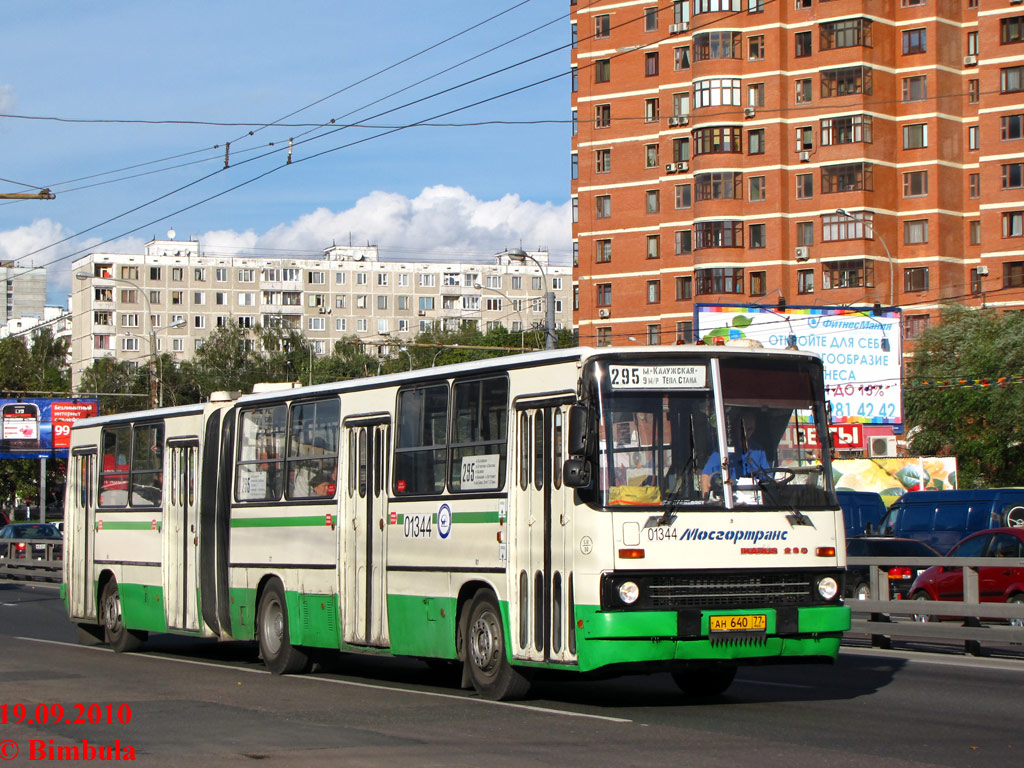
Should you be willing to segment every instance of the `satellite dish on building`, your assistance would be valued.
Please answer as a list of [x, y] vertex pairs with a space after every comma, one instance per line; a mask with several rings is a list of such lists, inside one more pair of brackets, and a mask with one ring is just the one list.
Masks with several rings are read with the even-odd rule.
[[174, 240], [176, 236], [176, 231], [172, 228], [167, 232], [167, 236], [169, 240]]

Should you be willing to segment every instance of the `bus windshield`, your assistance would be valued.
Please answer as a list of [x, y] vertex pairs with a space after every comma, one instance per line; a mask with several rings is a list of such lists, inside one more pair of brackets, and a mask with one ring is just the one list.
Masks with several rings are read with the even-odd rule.
[[827, 436], [820, 371], [812, 361], [763, 357], [695, 359], [690, 362], [644, 362], [638, 365], [603, 364], [598, 379], [599, 419], [594, 501], [605, 507], [640, 506], [723, 508], [821, 509], [835, 506], [828, 463]]

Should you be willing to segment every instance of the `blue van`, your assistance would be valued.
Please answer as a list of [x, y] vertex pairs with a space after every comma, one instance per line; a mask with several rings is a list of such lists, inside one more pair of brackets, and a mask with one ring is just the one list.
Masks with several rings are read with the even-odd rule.
[[881, 532], [899, 537], [912, 538], [925, 542], [944, 555], [959, 541], [970, 533], [994, 527], [1024, 527], [1024, 488], [998, 488], [977, 490], [925, 491], [908, 492], [895, 502], [881, 524]]
[[846, 539], [865, 535], [869, 528], [872, 533], [879, 531], [879, 525], [887, 510], [884, 501], [878, 493], [865, 491], [837, 490], [836, 494], [843, 513], [846, 535]]

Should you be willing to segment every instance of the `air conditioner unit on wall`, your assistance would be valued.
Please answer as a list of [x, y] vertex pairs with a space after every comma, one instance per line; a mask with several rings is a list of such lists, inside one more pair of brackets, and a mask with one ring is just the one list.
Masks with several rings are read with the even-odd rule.
[[672, 35], [684, 33], [688, 31], [689, 26], [688, 22], [680, 22], [682, 23], [671, 24], [669, 27], [669, 34]]
[[600, 308], [598, 311], [598, 316], [602, 319], [606, 319], [610, 317], [610, 309], [606, 308]]
[[869, 443], [869, 456], [872, 458], [897, 457], [897, 438], [893, 436], [882, 436], [880, 437], [871, 437]]
[[689, 163], [685, 161], [681, 162], [677, 162], [675, 165], [677, 174], [678, 173], [688, 172], [689, 168]]
[[809, 162], [810, 158], [810, 152], [805, 150], [799, 152], [799, 158], [801, 162]]
[[670, 127], [675, 127], [686, 126], [689, 122], [687, 116], [674, 115], [669, 117], [668, 123]]
[[676, 172], [675, 169], [675, 164], [671, 163], [667, 163], [665, 169], [666, 173], [671, 174]]
[[744, 110], [744, 116], [747, 118], [752, 118], [756, 115], [756, 111], [754, 107], [745, 107]]
[[981, 265], [976, 268], [977, 275], [982, 276], [987, 276], [989, 273], [989, 269], [987, 265]]
[[807, 261], [809, 258], [809, 248], [806, 246], [797, 246], [795, 249], [795, 257], [797, 261]]
[[964, 66], [976, 66], [978, 63], [978, 57], [975, 55], [968, 55], [964, 57]]

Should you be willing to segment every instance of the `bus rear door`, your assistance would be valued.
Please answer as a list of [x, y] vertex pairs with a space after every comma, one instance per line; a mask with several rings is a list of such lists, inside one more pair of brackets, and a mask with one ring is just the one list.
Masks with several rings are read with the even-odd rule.
[[171, 482], [165, 482], [163, 502], [165, 511], [163, 535], [164, 551], [164, 594], [168, 628], [189, 631], [199, 630], [197, 561], [196, 556], [198, 542], [196, 493], [198, 456], [198, 439], [185, 441], [168, 441], [169, 456], [164, 469]]

